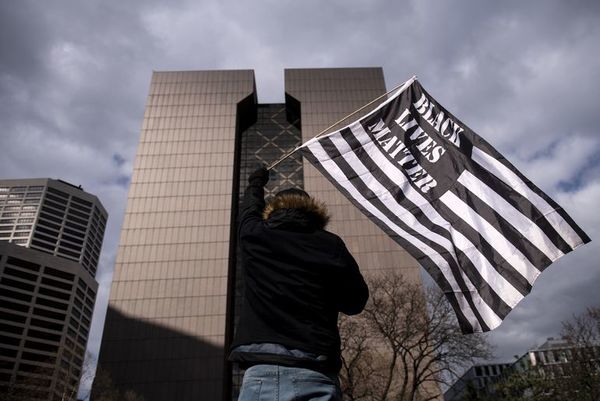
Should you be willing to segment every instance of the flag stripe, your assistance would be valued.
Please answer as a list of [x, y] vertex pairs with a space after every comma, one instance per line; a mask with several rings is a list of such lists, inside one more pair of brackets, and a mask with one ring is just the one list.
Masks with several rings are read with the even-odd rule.
[[[481, 289], [480, 291], [489, 286], [489, 291], [493, 291], [495, 295], [501, 302], [496, 301], [494, 305], [490, 305], [497, 313], [503, 319], [516, 304], [522, 300], [527, 293], [522, 293], [518, 291], [512, 283], [498, 272], [478, 249], [461, 233], [457, 230], [453, 230], [453, 236], [456, 246], [462, 251], [458, 254], [461, 256], [461, 266], [469, 268], [465, 270], [476, 287]], [[484, 298], [493, 298], [490, 296]]]
[[[350, 128], [351, 136], [348, 135], [348, 140], [357, 155], [362, 159], [366, 160], [371, 171], [375, 170], [375, 174], [380, 177], [385, 177], [389, 179], [388, 185], [392, 185], [391, 189], [398, 192], [395, 198], [400, 202], [418, 218], [420, 222], [438, 234], [450, 239], [451, 237], [444, 233], [451, 227], [451, 223], [441, 216], [439, 212], [416, 190], [411, 185], [408, 179], [401, 169], [398, 164], [392, 162], [387, 155], [382, 152], [378, 146], [374, 143], [372, 138], [364, 129], [360, 123], [355, 123]], [[368, 163], [370, 159], [372, 162]]]
[[463, 309], [466, 305], [471, 305], [471, 307], [463, 310], [465, 317], [472, 326], [481, 328], [488, 327], [483, 318], [472, 304], [473, 303], [469, 296], [473, 293], [473, 287], [468, 288], [463, 283], [462, 287], [452, 273], [447, 261], [426, 244], [403, 230], [391, 221], [363, 197], [349, 181], [340, 168], [337, 163], [332, 160], [320, 144], [328, 138], [325, 138], [320, 141], [312, 143], [307, 147], [319, 161], [322, 165], [327, 177], [331, 177], [331, 182], [339, 188], [344, 188], [345, 192], [349, 195], [349, 199], [354, 200], [355, 205], [362, 210], [367, 210], [371, 216], [382, 223], [387, 229], [393, 233], [392, 238], [398, 242], [398, 237], [402, 238], [418, 249], [422, 257], [417, 259], [421, 261], [426, 258], [430, 260], [442, 274], [445, 280], [448, 284], [445, 291], [447, 295], [450, 291], [453, 296], [457, 296], [457, 300]]
[[[493, 209], [462, 185], [459, 183], [449, 192], [453, 193], [473, 210], [478, 212], [475, 218], [484, 220], [497, 230], [507, 242], [511, 244], [523, 254], [532, 265], [538, 268], [548, 266], [552, 261], [528, 240], [530, 239], [520, 233], [507, 221], [500, 215], [499, 211]], [[466, 170], [463, 174], [468, 173]]]
[[[377, 182], [354, 153], [338, 132], [320, 141], [329, 158], [334, 161], [344, 174], [349, 183], [377, 209], [390, 221], [406, 230], [409, 229], [403, 220], [413, 215], [407, 214], [402, 214], [402, 220], [382, 200], [390, 202], [389, 192]], [[465, 293], [467, 300], [472, 300], [472, 304], [477, 310], [484, 320], [486, 325], [491, 328], [496, 326], [507, 315], [511, 308], [493, 291], [489, 285], [484, 284], [480, 274], [470, 264], [463, 266], [464, 271], [461, 271], [451, 253], [445, 251], [439, 244], [429, 241], [419, 233], [410, 233], [417, 238], [427, 244], [446, 260], [447, 266], [460, 287]], [[373, 190], [379, 193], [380, 198]], [[395, 203], [393, 197], [391, 201]]]
[[[476, 137], [474, 143], [477, 142], [477, 150], [484, 153], [486, 156], [490, 157], [509, 170], [532, 191], [546, 203], [548, 204], [555, 213], [559, 215], [557, 222], [562, 220], [571, 227], [569, 228], [582, 240], [575, 247], [571, 247], [565, 253], [572, 251], [579, 246], [591, 241], [590, 237], [580, 228], [566, 211], [551, 198], [537, 187], [536, 185], [529, 180], [506, 159], [484, 140], [473, 133], [470, 134], [475, 137]], [[559, 237], [563, 234], [559, 232]]]
[[[471, 293], [477, 308], [486, 321], [487, 326], [498, 324], [498, 316], [503, 319], [511, 309], [497, 294], [490, 286], [485, 284], [477, 270], [469, 263], [464, 271], [460, 271], [452, 252], [444, 249], [437, 243], [429, 241], [420, 233], [411, 232], [404, 221], [408, 219], [410, 224], [414, 224], [414, 216], [404, 210], [393, 210], [393, 205], [399, 206], [391, 196], [385, 187], [380, 184], [352, 151], [348, 143], [342, 137], [339, 132], [321, 140], [320, 143], [330, 159], [336, 162], [337, 166], [341, 169], [349, 183], [376, 208], [392, 222], [422, 241], [438, 252], [446, 261], [453, 275], [461, 288], [465, 286]], [[398, 218], [397, 213], [402, 213], [403, 220]]]
[[[476, 291], [476, 287], [471, 284], [473, 277], [481, 277], [477, 275], [465, 275], [460, 272], [454, 253], [434, 241], [429, 241], [426, 236], [427, 232], [431, 236], [435, 235], [419, 224], [415, 224], [416, 219], [396, 202], [386, 189], [373, 177], [369, 171], [352, 151], [350, 147], [338, 133], [321, 140], [321, 144], [330, 159], [334, 160], [349, 181], [356, 189], [361, 194], [376, 208], [392, 222], [431, 247], [435, 251], [444, 258], [453, 275], [461, 287], [465, 287], [471, 292]], [[485, 300], [487, 304], [498, 305], [504, 303], [494, 292], [490, 292], [488, 287], [479, 293]], [[417, 232], [411, 230], [407, 223], [417, 226]], [[476, 286], [481, 285], [481, 280], [477, 280]], [[402, 215], [402, 219], [398, 218], [398, 214]], [[447, 241], [438, 236], [440, 240]]]
[[[471, 281], [475, 282], [475, 287], [485, 286], [486, 278], [492, 284], [489, 290], [485, 289], [487, 296], [481, 292], [483, 297], [489, 305], [495, 305], [503, 311], [497, 313], [503, 318], [510, 309], [507, 305], [513, 306], [522, 299], [523, 295], [508, 282], [484, 257], [465, 236], [453, 229], [452, 234], [445, 228], [443, 229], [427, 220], [429, 225], [444, 231], [454, 242], [454, 247], [462, 253], [458, 255], [461, 260], [460, 264]], [[376, 148], [371, 152], [361, 152], [362, 148], [355, 136], [358, 129], [351, 132], [344, 130], [328, 137], [352, 167], [359, 177], [371, 176], [375, 178], [375, 182], [369, 181], [369, 189], [376, 193], [383, 194], [380, 198], [382, 202], [393, 214], [385, 213], [389, 217], [400, 216], [408, 224], [421, 226], [420, 222], [416, 222], [414, 216], [400, 205], [398, 201], [389, 194], [388, 188], [396, 188], [397, 186], [377, 165], [371, 157], [381, 153]], [[450, 254], [455, 253], [447, 247], [452, 245], [448, 244], [446, 238], [439, 238], [438, 234], [430, 233], [430, 240], [438, 239], [437, 243], [446, 249]], [[337, 154], [333, 154], [328, 148], [328, 140], [323, 139], [321, 142], [331, 158], [340, 164]], [[504, 298], [500, 299], [499, 294], [504, 294]], [[474, 264], [473, 260], [479, 262]]]
[[[349, 132], [344, 132], [344, 138], [340, 133], [330, 136], [320, 142], [330, 156], [334, 152], [341, 154], [352, 167], [356, 174], [360, 177], [368, 177], [373, 178], [368, 182], [369, 191], [373, 191], [379, 198], [383, 207], [389, 209], [390, 213], [385, 214], [403, 224], [406, 223], [410, 227], [414, 227], [416, 232], [422, 235], [422, 240], [437, 245], [444, 249], [438, 249], [439, 254], [447, 253], [457, 262], [453, 244], [448, 231], [441, 229], [441, 227], [431, 224], [425, 225], [414, 215], [409, 210], [404, 207], [402, 203], [397, 201], [397, 197], [390, 193], [388, 188], [396, 186], [382, 171], [374, 166], [371, 159], [367, 153], [360, 157], [352, 151], [357, 142], [355, 137]], [[424, 217], [424, 213], [420, 213], [420, 217]], [[410, 205], [414, 208], [414, 204]]]
[[343, 186], [339, 184], [325, 167], [331, 165], [324, 161], [319, 160], [312, 152], [312, 148], [304, 147], [304, 155], [311, 163], [316, 168], [326, 177], [330, 180], [335, 187], [342, 193], [358, 208], [377, 225], [392, 239], [398, 243], [414, 257], [427, 269], [443, 291], [455, 311], [460, 327], [463, 332], [469, 332], [485, 330], [485, 327], [480, 324], [483, 319], [476, 316], [472, 311], [470, 305], [462, 293], [453, 291], [448, 282], [433, 260], [423, 253], [420, 248], [416, 246], [405, 238], [401, 237], [361, 205]]
[[[413, 238], [421, 244], [420, 248], [424, 254], [432, 258], [441, 261], [444, 266], [450, 269], [456, 262], [450, 253], [438, 244], [427, 239], [422, 233], [410, 228], [405, 222], [389, 210], [371, 189], [362, 181], [365, 176], [372, 178], [369, 172], [364, 167], [360, 170], [360, 162], [355, 166], [350, 166], [345, 157], [352, 157], [348, 155], [341, 155], [339, 151], [331, 140], [332, 136], [321, 140], [319, 144], [324, 153], [322, 153], [320, 159], [327, 158], [335, 161], [336, 167], [340, 172], [340, 176], [336, 177], [336, 181], [343, 185], [363, 207], [367, 208], [389, 227], [402, 237], [409, 238]], [[458, 287], [451, 284], [452, 290], [456, 291]], [[316, 151], [313, 148], [313, 153], [319, 155], [320, 149]], [[467, 289], [471, 291], [475, 288], [471, 286]], [[351, 185], [353, 190], [348, 190]], [[385, 194], [380, 195], [385, 198]], [[455, 275], [448, 276], [454, 278]]]
[[449, 208], [456, 211], [456, 214], [464, 221], [481, 234], [484, 239], [489, 243], [493, 244], [498, 253], [520, 273], [532, 285], [540, 272], [523, 254], [494, 227], [484, 219], [479, 216], [470, 206], [451, 192], [446, 192], [439, 199]]
[[[441, 201], [437, 201], [436, 208], [445, 216], [454, 223], [451, 228], [456, 248], [458, 248], [463, 241], [462, 237], [471, 244], [475, 251], [481, 254], [497, 272], [499, 276], [504, 278], [511, 286], [524, 296], [530, 293], [532, 286], [526, 279], [495, 250], [493, 246], [489, 243], [471, 226], [459, 217], [455, 211], [445, 205]], [[482, 270], [482, 276], [494, 277], [494, 275]], [[463, 252], [467, 253], [471, 251], [468, 246], [463, 246]], [[507, 304], [512, 305], [511, 301], [507, 299]]]
[[549, 203], [526, 185], [518, 175], [514, 173], [507, 167], [480, 149], [473, 147], [472, 154], [472, 159], [486, 169], [510, 186], [521, 195], [530, 200], [535, 207], [543, 214], [548, 221], [565, 241], [574, 249], [584, 242], [583, 238], [574, 230], [571, 224], [564, 220]]
[[488, 205], [492, 210], [496, 210], [499, 214], [529, 241], [549, 259], [552, 261], [564, 255], [562, 251], [558, 249], [543, 231], [528, 218], [515, 208], [483, 182], [466, 170], [457, 180], [463, 185], [472, 193]]
[[[407, 206], [420, 222], [439, 234], [448, 233], [452, 239], [456, 232], [455, 222], [451, 224], [449, 220], [456, 222], [457, 218], [455, 214], [444, 213], [452, 218], [446, 219], [429, 203], [416, 191], [407, 183], [407, 178], [394, 163], [390, 161], [372, 141], [368, 134], [359, 123], [351, 126], [352, 137], [342, 130], [342, 135], [346, 136], [348, 141], [358, 157], [362, 160], [371, 172], [388, 188], [406, 188], [404, 194], [407, 198], [400, 198], [400, 202], [410, 202]], [[490, 263], [500, 261], [503, 263], [491, 263], [497, 273], [482, 271], [481, 276], [494, 276], [498, 274], [505, 277], [521, 294], [526, 295], [532, 290], [530, 284], [491, 247], [487, 243], [483, 245], [485, 252], [481, 252], [483, 258], [489, 259]], [[474, 244], [481, 242], [479, 234], [468, 225], [466, 229], [460, 228], [467, 242]], [[463, 240], [460, 244], [466, 244], [464, 248], [457, 248], [465, 251], [476, 245], [469, 245]], [[506, 301], [509, 305], [514, 302]], [[409, 199], [415, 200], [413, 204]], [[459, 222], [458, 226], [463, 226]]]
[[469, 171], [480, 181], [483, 182], [513, 207], [535, 224], [550, 240], [554, 245], [563, 255], [572, 251], [572, 247], [561, 237], [552, 224], [546, 219], [544, 215], [530, 200], [525, 198], [505, 182], [495, 175], [487, 170], [479, 164], [474, 163], [468, 166]]

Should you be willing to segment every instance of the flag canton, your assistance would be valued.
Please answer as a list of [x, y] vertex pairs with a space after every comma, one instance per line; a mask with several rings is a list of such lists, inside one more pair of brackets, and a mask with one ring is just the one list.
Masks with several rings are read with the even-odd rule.
[[466, 167], [466, 158], [470, 158], [472, 145], [466, 133], [468, 129], [426, 93], [416, 81], [390, 103], [358, 121], [371, 139], [383, 152], [409, 179], [410, 184], [430, 200], [437, 199], [454, 185]]

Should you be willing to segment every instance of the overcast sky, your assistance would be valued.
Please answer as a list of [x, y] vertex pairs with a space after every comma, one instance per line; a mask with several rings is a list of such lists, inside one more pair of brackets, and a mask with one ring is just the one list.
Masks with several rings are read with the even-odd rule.
[[98, 196], [110, 213], [98, 277], [101, 286], [90, 343], [91, 352], [97, 353], [127, 195], [152, 70], [254, 69], [260, 103], [283, 102], [283, 68], [351, 67], [382, 66], [389, 89], [416, 74], [432, 96], [493, 145], [534, 182], [560, 203], [592, 239], [591, 243], [562, 258], [543, 273], [531, 293], [489, 337], [499, 358], [510, 358], [560, 332], [560, 322], [592, 305], [600, 306], [599, 230], [600, 176], [600, 53], [600, 2], [596, 1], [359, 1], [354, 0], [320, 1], [309, 0], [229, 1], [41, 1], [0, 1], [0, 178], [52, 177], [67, 180]]

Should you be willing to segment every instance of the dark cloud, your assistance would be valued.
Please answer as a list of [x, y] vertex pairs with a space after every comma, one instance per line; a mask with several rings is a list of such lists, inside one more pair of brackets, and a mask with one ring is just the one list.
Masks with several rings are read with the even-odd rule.
[[43, 62], [43, 57], [49, 44], [48, 31], [44, 15], [36, 10], [37, 5], [25, 2], [19, 3], [19, 7], [4, 1], [0, 6], [0, 73], [4, 76], [9, 75], [24, 79], [37, 76], [41, 73]]
[[[595, 210], [600, 199], [599, 133], [600, 59], [596, 48], [600, 38], [600, 3], [596, 1], [512, 1], [492, 2], [415, 0], [406, 2], [314, 1], [222, 2], [181, 0], [167, 3], [156, 1], [39, 1], [0, 2], [0, 148], [4, 150], [0, 165], [3, 178], [49, 176], [71, 181], [98, 195], [111, 214], [98, 279], [102, 283], [89, 347], [97, 353], [108, 291], [145, 102], [152, 70], [250, 68], [256, 72], [260, 102], [283, 101], [283, 68], [382, 66], [390, 89], [416, 73], [427, 90], [462, 120], [499, 149], [513, 163], [568, 210], [593, 239], [597, 237], [600, 221]], [[595, 259], [599, 248], [593, 242], [549, 267], [530, 294], [489, 337], [497, 346], [498, 356], [509, 357], [559, 332], [561, 321], [600, 301], [595, 288], [600, 279]]]

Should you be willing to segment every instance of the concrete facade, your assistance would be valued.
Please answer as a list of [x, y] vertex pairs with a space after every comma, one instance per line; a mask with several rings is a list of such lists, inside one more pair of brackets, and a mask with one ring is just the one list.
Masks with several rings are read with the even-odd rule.
[[59, 400], [75, 398], [81, 374], [98, 285], [94, 278], [108, 214], [98, 199], [80, 188], [58, 180], [44, 179], [0, 180], [0, 391], [24, 396], [32, 400]]

